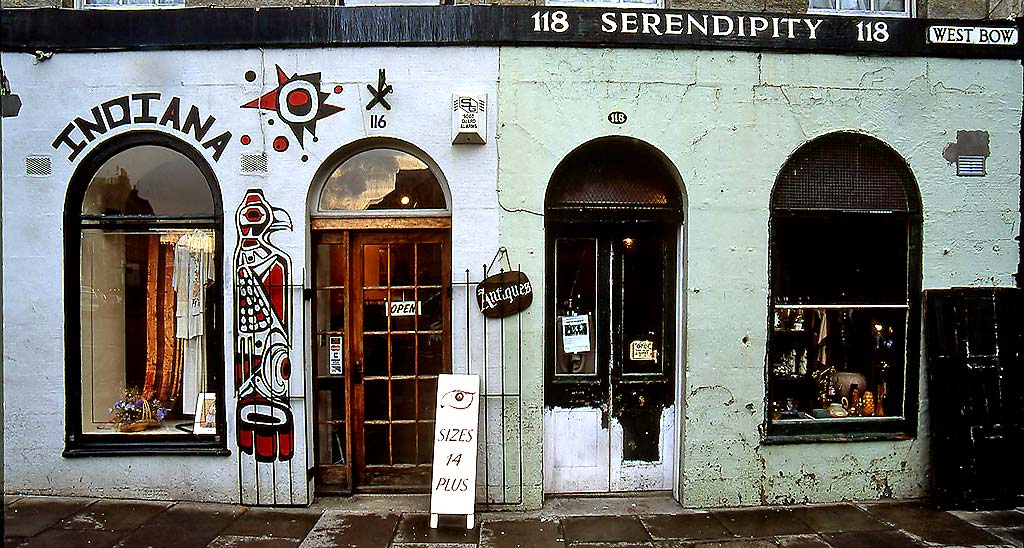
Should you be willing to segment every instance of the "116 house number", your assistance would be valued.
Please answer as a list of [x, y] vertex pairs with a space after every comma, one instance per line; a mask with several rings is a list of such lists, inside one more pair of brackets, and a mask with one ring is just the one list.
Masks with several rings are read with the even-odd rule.
[[565, 33], [569, 28], [568, 16], [566, 12], [560, 10], [552, 12], [536, 12], [532, 17], [534, 24], [533, 30], [537, 32], [548, 32]]

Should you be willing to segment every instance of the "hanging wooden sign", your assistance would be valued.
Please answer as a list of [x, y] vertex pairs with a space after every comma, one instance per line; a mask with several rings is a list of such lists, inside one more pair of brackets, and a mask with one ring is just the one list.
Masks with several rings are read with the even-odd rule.
[[533, 295], [533, 290], [530, 280], [522, 271], [509, 271], [489, 276], [480, 282], [476, 288], [476, 295], [479, 308], [484, 315], [490, 318], [497, 318], [506, 317], [518, 313], [532, 305]]

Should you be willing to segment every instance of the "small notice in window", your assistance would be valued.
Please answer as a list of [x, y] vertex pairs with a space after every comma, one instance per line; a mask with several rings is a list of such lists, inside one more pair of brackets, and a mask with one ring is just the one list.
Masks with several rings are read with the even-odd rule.
[[590, 339], [589, 315], [562, 316], [562, 326], [563, 348], [564, 352], [569, 353], [588, 352], [591, 350]]
[[329, 336], [329, 373], [332, 375], [343, 375], [343, 353], [342, 336]]
[[420, 312], [421, 306], [419, 301], [391, 301], [389, 310], [390, 316], [417, 316]]
[[654, 345], [653, 341], [645, 340], [635, 340], [630, 342], [629, 350], [630, 360], [635, 361], [655, 361], [656, 357], [654, 349]]

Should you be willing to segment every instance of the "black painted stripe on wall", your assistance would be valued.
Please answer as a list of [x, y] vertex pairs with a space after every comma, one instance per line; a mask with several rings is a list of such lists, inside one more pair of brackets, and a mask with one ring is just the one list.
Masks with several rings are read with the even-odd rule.
[[[314, 47], [404, 45], [429, 46], [470, 45], [553, 45], [583, 47], [669, 47], [945, 57], [1021, 59], [1023, 50], [1020, 41], [1013, 46], [946, 44], [928, 44], [927, 35], [930, 25], [993, 27], [1020, 31], [1022, 21], [959, 21], [760, 13], [691, 11], [648, 9], [617, 9], [471, 5], [424, 7], [410, 6], [261, 8], [200, 8], [157, 10], [0, 9], [0, 49], [7, 51], [69, 51], [273, 47]], [[753, 21], [769, 20], [769, 30], [749, 36]], [[884, 41], [863, 39], [876, 33], [879, 22], [885, 26]], [[712, 25], [717, 18], [722, 32], [732, 23], [732, 32], [715, 35]], [[690, 23], [690, 17], [699, 23], [709, 21], [706, 35]], [[566, 24], [554, 26], [555, 11], [566, 14], [556, 18]], [[789, 38], [790, 19], [795, 19], [793, 37]], [[694, 32], [668, 33], [685, 27]]]

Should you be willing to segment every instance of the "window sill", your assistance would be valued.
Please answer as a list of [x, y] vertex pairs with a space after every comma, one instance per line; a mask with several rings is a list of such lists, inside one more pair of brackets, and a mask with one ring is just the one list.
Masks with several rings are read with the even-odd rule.
[[808, 443], [831, 443], [877, 441], [898, 441], [914, 439], [917, 435], [914, 422], [902, 417], [887, 417], [868, 420], [824, 419], [793, 421], [778, 421], [768, 424], [766, 429], [767, 433], [761, 439], [762, 445], [774, 445]]
[[792, 444], [825, 443], [862, 442], [869, 441], [902, 441], [912, 439], [916, 436], [906, 433], [814, 433], [810, 434], [769, 434], [761, 440], [762, 445], [783, 445]]
[[174, 455], [179, 456], [231, 456], [231, 451], [219, 443], [202, 444], [181, 442], [157, 444], [151, 443], [105, 443], [79, 444], [74, 447], [66, 447], [62, 454], [63, 458], [97, 457], [148, 456]]

